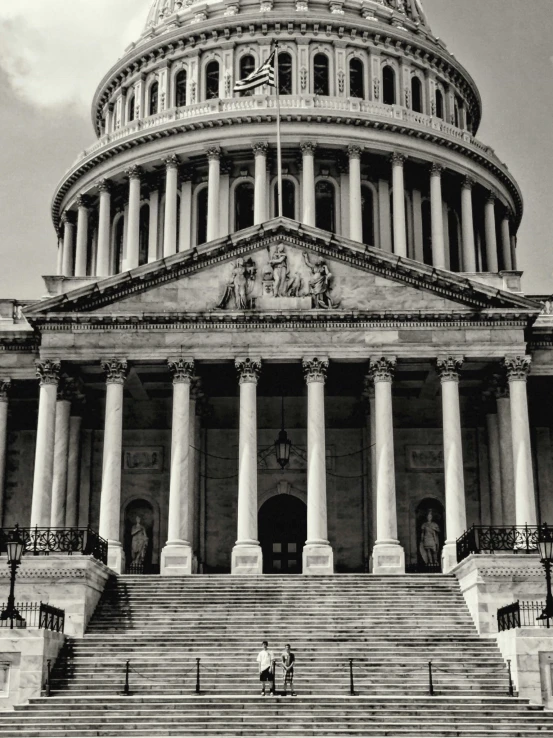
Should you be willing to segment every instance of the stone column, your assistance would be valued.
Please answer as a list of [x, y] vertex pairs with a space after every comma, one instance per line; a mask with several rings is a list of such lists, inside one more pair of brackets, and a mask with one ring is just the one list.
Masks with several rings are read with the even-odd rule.
[[98, 182], [99, 201], [98, 247], [96, 273], [97, 277], [107, 277], [110, 273], [110, 250], [111, 228], [111, 182], [106, 179]]
[[537, 514], [534, 485], [527, 392], [527, 376], [529, 372], [531, 360], [530, 356], [505, 357], [504, 362], [510, 389], [512, 442], [512, 451], [514, 467], [515, 505], [515, 520], [517, 526], [535, 526], [537, 522]]
[[[499, 434], [499, 424], [497, 412], [495, 407], [488, 406], [486, 414], [486, 421], [488, 444], [489, 481], [490, 499], [491, 526], [503, 526], [503, 515], [501, 489], [501, 456]], [[487, 397], [484, 402], [488, 402]]]
[[80, 195], [77, 199], [78, 210], [77, 223], [76, 253], [75, 262], [75, 276], [80, 277], [86, 276], [87, 270], [87, 252], [88, 240], [89, 218], [89, 209], [90, 201], [88, 197]]
[[512, 270], [511, 242], [510, 227], [510, 220], [509, 216], [506, 212], [502, 219], [501, 227], [502, 245], [502, 250], [503, 268], [506, 270]]
[[148, 245], [148, 264], [157, 261], [159, 257], [158, 252], [159, 230], [159, 207], [160, 203], [159, 188], [159, 183], [155, 181], [150, 184], [149, 199], [149, 209], [150, 213], [149, 222]]
[[267, 142], [257, 142], [252, 145], [254, 154], [255, 168], [254, 191], [254, 224], [259, 224], [267, 221], [267, 156], [268, 146]]
[[11, 379], [8, 378], [4, 379], [0, 379], [0, 529], [3, 524], [3, 515], [6, 481], [6, 460], [7, 454], [8, 422], [9, 396], [12, 386]]
[[100, 504], [100, 512], [99, 535], [108, 541], [108, 566], [117, 573], [123, 573], [125, 569], [125, 557], [120, 538], [121, 494], [122, 441], [123, 429], [123, 404], [124, 384], [127, 373], [127, 360], [112, 359], [101, 363], [106, 379], [106, 392], [102, 484]]
[[220, 174], [220, 165], [221, 151], [219, 147], [212, 147], [207, 150], [208, 168], [208, 203], [207, 226], [207, 243], [219, 237], [219, 196]]
[[314, 142], [308, 141], [300, 144], [300, 148], [302, 155], [302, 196], [303, 206], [302, 221], [305, 225], [312, 226], [316, 226], [315, 189], [315, 179], [314, 160], [316, 145]]
[[45, 360], [36, 362], [37, 374], [40, 381], [40, 388], [33, 487], [30, 526], [46, 527], [50, 526], [53, 472], [55, 428], [57, 388], [60, 374], [60, 362], [56, 360]]
[[74, 275], [75, 241], [75, 226], [74, 213], [66, 211], [62, 214], [61, 221], [64, 228], [63, 251], [63, 276], [70, 277]]
[[514, 471], [512, 450], [511, 413], [509, 387], [501, 381], [496, 384], [494, 388], [497, 406], [500, 459], [502, 524], [508, 526], [515, 525]]
[[238, 507], [237, 539], [232, 552], [232, 566], [231, 570], [233, 574], [261, 574], [263, 570], [262, 563], [262, 552], [259, 544], [257, 524], [258, 517], [257, 482], [257, 410], [256, 405], [257, 383], [261, 367], [261, 359], [239, 358], [234, 361], [239, 375], [240, 389], [239, 430]]
[[58, 528], [63, 528], [65, 524], [67, 481], [71, 402], [69, 392], [69, 387], [63, 379], [58, 386], [55, 419], [54, 454], [51, 513], [50, 526]]
[[473, 180], [469, 177], [465, 177], [462, 184], [461, 193], [461, 206], [462, 212], [461, 216], [462, 224], [462, 244], [463, 272], [476, 272], [476, 257], [474, 231], [472, 196]]
[[194, 361], [181, 358], [168, 361], [169, 368], [173, 375], [173, 398], [171, 464], [169, 501], [168, 538], [161, 555], [161, 575], [188, 575], [192, 573], [192, 522], [190, 514], [192, 493], [189, 474], [190, 458], [190, 387], [194, 371]]
[[375, 393], [375, 428], [376, 502], [377, 517], [376, 524], [376, 540], [373, 550], [373, 574], [401, 574], [405, 572], [405, 556], [403, 547], [399, 544], [397, 528], [397, 518], [393, 427], [392, 390], [392, 378], [396, 363], [396, 358], [379, 357], [371, 360], [369, 374], [374, 383]]
[[164, 159], [166, 170], [165, 208], [164, 215], [164, 235], [163, 256], [167, 257], [177, 252], [177, 219], [178, 197], [178, 175], [179, 159], [174, 155]]
[[456, 541], [465, 532], [467, 527], [462, 444], [459, 392], [459, 375], [464, 358], [453, 356], [438, 357], [437, 366], [441, 379], [442, 401], [444, 465], [445, 495], [446, 539], [442, 554], [442, 572], [447, 573], [457, 564]]
[[395, 153], [391, 155], [392, 169], [393, 197], [393, 221], [394, 253], [399, 256], [407, 258], [406, 223], [404, 187], [404, 168], [405, 156], [399, 153]]
[[441, 165], [434, 163], [431, 168], [430, 173], [431, 220], [432, 256], [433, 267], [442, 269], [446, 269], [446, 260], [444, 234], [443, 205], [441, 177], [443, 169]]
[[328, 540], [326, 480], [325, 408], [324, 384], [329, 361], [325, 358], [304, 358], [302, 362], [308, 391], [307, 448], [307, 539], [303, 551], [303, 574], [332, 574], [334, 570], [333, 563], [333, 552]]
[[349, 235], [350, 239], [363, 243], [362, 205], [361, 178], [361, 148], [355, 144], [348, 146], [349, 172]]
[[496, 234], [495, 209], [495, 196], [490, 193], [485, 205], [485, 234], [486, 248], [487, 272], [498, 273], [497, 239]]
[[71, 414], [69, 422], [69, 439], [67, 473], [67, 490], [66, 503], [65, 526], [69, 528], [78, 526], [79, 522], [79, 493], [80, 473], [81, 451], [81, 432], [82, 418], [80, 414], [77, 414], [77, 409], [74, 409]]
[[192, 198], [192, 190], [193, 170], [189, 167], [185, 167], [181, 169], [181, 187], [179, 239], [179, 252], [187, 251], [191, 248]]
[[133, 166], [125, 172], [129, 179], [129, 195], [128, 204], [127, 227], [126, 260], [123, 267], [123, 271], [134, 269], [139, 266], [139, 245], [140, 223], [141, 183], [142, 172], [141, 168], [137, 166]]

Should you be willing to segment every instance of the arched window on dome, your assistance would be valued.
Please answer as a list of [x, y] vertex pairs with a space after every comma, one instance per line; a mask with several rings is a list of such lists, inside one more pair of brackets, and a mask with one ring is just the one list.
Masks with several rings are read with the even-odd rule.
[[336, 197], [334, 184], [327, 180], [320, 180], [316, 183], [315, 190], [315, 222], [317, 227], [334, 233], [336, 229]]
[[113, 262], [114, 273], [117, 274], [121, 273], [123, 269], [123, 261], [124, 245], [125, 219], [123, 215], [121, 215], [116, 222], [114, 236], [114, 245]]
[[254, 185], [250, 182], [242, 182], [235, 187], [234, 193], [235, 231], [239, 231], [254, 224]]
[[207, 186], [198, 191], [196, 198], [196, 245], [200, 245], [206, 242], [207, 238], [208, 194], [208, 189]]
[[177, 74], [175, 78], [175, 107], [183, 107], [187, 105], [187, 74], [186, 70], [182, 69]]
[[431, 215], [431, 207], [429, 199], [424, 199], [421, 205], [422, 217], [423, 258], [424, 263], [428, 265], [432, 265], [432, 238]]
[[205, 95], [206, 99], [215, 99], [219, 98], [219, 62], [214, 60], [208, 63], [205, 68]]
[[361, 189], [362, 217], [362, 233], [363, 243], [367, 245], [374, 246], [375, 244], [375, 230], [374, 207], [374, 201], [373, 192], [371, 188], [365, 185]]
[[[283, 179], [282, 184], [282, 216], [296, 221], [296, 190], [294, 182], [289, 179]], [[278, 183], [275, 181], [274, 190], [274, 214], [276, 218], [278, 215]]]
[[442, 91], [440, 89], [436, 89], [435, 99], [436, 117], [443, 120], [444, 118], [444, 99]]
[[150, 116], [154, 115], [158, 112], [159, 96], [159, 86], [158, 82], [154, 82], [150, 87], [149, 92], [148, 113]]
[[461, 106], [462, 104], [458, 97], [455, 97], [454, 104], [454, 125], [458, 128], [462, 128], [461, 111]]
[[414, 112], [423, 113], [422, 98], [422, 84], [418, 76], [413, 76], [411, 80], [411, 107]]
[[382, 95], [383, 103], [387, 105], [392, 105], [396, 104], [396, 75], [394, 70], [389, 64], [383, 67], [382, 76], [383, 91]]
[[148, 262], [148, 247], [149, 235], [150, 213], [150, 209], [148, 204], [143, 204], [140, 209], [139, 232], [139, 264], [140, 266]]
[[313, 59], [313, 91], [315, 95], [329, 96], [329, 60], [327, 55], [323, 53], [317, 53]]
[[289, 95], [293, 94], [292, 60], [292, 58], [290, 54], [286, 52], [280, 52], [278, 56], [278, 77], [279, 95]]
[[[239, 69], [239, 79], [242, 80], [251, 74], [256, 69], [256, 64], [254, 56], [250, 54], [246, 54], [240, 58]], [[260, 88], [253, 88], [239, 93], [242, 96], [250, 96], [258, 93]]]
[[127, 110], [128, 111], [128, 115], [127, 119], [129, 123], [135, 120], [135, 96], [134, 94], [129, 98]]
[[349, 96], [356, 98], [365, 99], [365, 83], [364, 64], [359, 58], [351, 58], [349, 65]]

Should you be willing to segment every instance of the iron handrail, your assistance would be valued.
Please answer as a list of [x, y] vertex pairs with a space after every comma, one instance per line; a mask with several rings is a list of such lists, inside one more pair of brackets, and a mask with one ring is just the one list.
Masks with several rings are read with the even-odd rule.
[[[108, 545], [106, 540], [100, 537], [98, 533], [89, 527], [60, 528], [35, 526], [26, 528], [17, 528], [21, 541], [25, 544], [24, 555], [47, 555], [51, 553], [65, 553], [71, 555], [75, 553], [91, 556], [107, 565], [107, 553]], [[13, 529], [9, 528], [0, 528], [0, 554], [6, 552], [6, 544], [10, 539]]]
[[[23, 602], [14, 604], [18, 617], [14, 617], [13, 622], [13, 627], [18, 628], [36, 628], [60, 633], [64, 633], [65, 619], [65, 612], [64, 610], [42, 602]], [[11, 618], [0, 619], [0, 627], [11, 627]], [[5, 604], [0, 604], [0, 611], [5, 610]]]
[[545, 608], [545, 602], [541, 601], [518, 601], [497, 609], [497, 616], [498, 632], [501, 632], [522, 627], [550, 627], [550, 618], [539, 619]]
[[484, 552], [509, 551], [513, 553], [533, 553], [538, 552], [539, 526], [478, 526], [474, 525], [459, 537], [456, 542], [457, 552], [457, 561], [460, 562], [471, 554]]

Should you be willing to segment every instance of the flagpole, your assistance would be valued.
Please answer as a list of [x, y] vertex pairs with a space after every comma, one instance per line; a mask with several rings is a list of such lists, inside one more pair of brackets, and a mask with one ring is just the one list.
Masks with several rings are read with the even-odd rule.
[[282, 161], [281, 142], [280, 119], [279, 81], [278, 56], [278, 50], [279, 48], [278, 41], [275, 41], [275, 45], [274, 49], [275, 53], [274, 60], [275, 85], [276, 99], [277, 125], [277, 182], [278, 204], [278, 217], [282, 217], [283, 212], [282, 197]]

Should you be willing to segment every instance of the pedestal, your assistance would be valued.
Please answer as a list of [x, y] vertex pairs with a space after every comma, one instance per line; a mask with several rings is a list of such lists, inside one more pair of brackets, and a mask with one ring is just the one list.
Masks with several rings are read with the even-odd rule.
[[372, 556], [373, 574], [405, 574], [405, 555], [403, 547], [398, 543], [377, 543], [373, 546]]
[[166, 576], [180, 576], [191, 575], [193, 571], [193, 556], [192, 547], [188, 544], [182, 545], [167, 545], [162, 549], [161, 556], [161, 561], [160, 574]]
[[121, 545], [119, 542], [112, 541], [108, 541], [108, 560], [107, 564], [110, 569], [117, 574], [121, 574], [125, 573], [125, 554]]
[[332, 547], [328, 544], [315, 544], [313, 543], [304, 545], [303, 554], [303, 564], [302, 573], [308, 575], [330, 575], [334, 573], [333, 558], [333, 552]]
[[263, 564], [262, 551], [259, 544], [236, 544], [233, 549], [232, 554], [231, 573], [239, 575], [255, 575], [263, 573]]
[[453, 568], [457, 566], [457, 550], [456, 543], [447, 543], [443, 546], [441, 557], [442, 573], [449, 573]]

